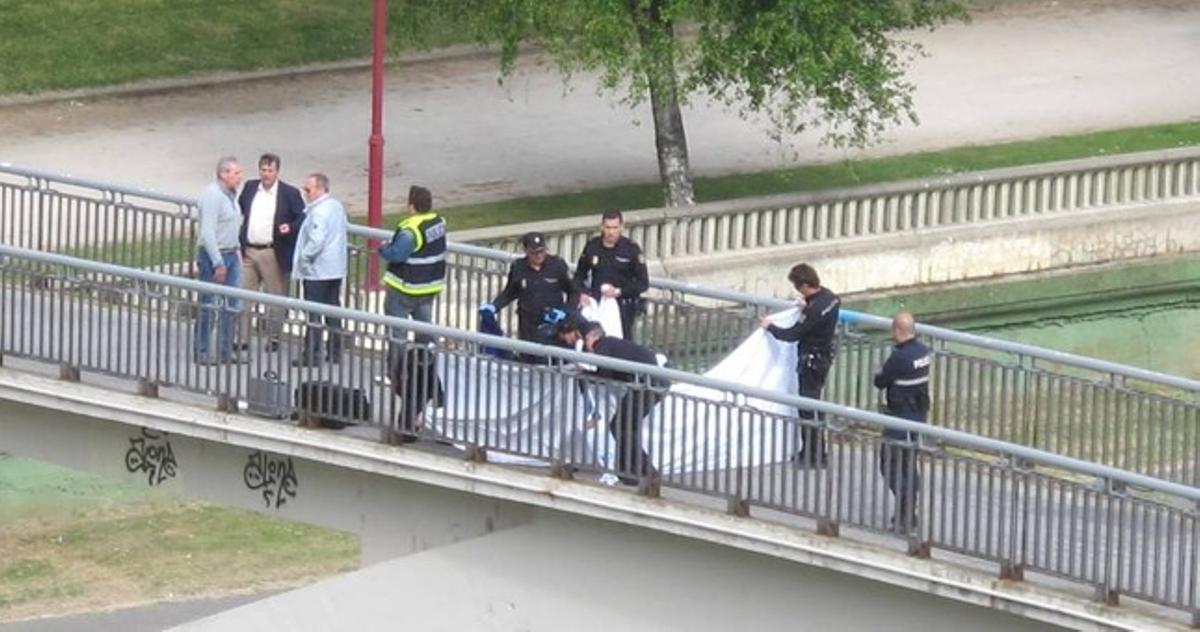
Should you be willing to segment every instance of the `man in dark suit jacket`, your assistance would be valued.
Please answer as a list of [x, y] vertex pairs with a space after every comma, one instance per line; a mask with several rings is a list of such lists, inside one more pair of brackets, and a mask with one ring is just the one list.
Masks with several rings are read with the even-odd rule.
[[[239, 236], [242, 249], [242, 287], [251, 290], [261, 290], [280, 295], [287, 294], [296, 236], [304, 219], [305, 203], [298, 189], [278, 179], [280, 160], [277, 155], [266, 153], [258, 160], [260, 179], [247, 181], [238, 199], [243, 218]], [[273, 351], [278, 348], [278, 342], [285, 315], [281, 309], [271, 308], [265, 326], [259, 325], [267, 334], [266, 350]], [[241, 348], [247, 348], [251, 330], [251, 310], [243, 310], [241, 326]]]

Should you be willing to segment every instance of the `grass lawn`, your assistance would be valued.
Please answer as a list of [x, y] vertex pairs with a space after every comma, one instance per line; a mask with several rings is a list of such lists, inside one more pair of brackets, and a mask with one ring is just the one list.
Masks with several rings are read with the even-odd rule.
[[0, 621], [43, 615], [79, 612], [164, 600], [299, 586], [324, 576], [359, 567], [359, 545], [355, 536], [244, 511], [189, 501], [134, 485], [125, 485], [35, 461], [0, 455]]
[[[4, 72], [0, 74], [0, 94], [78, 88], [216, 71], [238, 71], [282, 67], [370, 56], [372, 2], [365, 0], [259, 0], [255, 2], [229, 0], [0, 0], [0, 59], [5, 60]], [[429, 24], [426, 43], [434, 47], [461, 42], [447, 18], [446, 24]], [[392, 51], [412, 47], [399, 27], [389, 28]], [[392, 1], [390, 24], [398, 25], [400, 2]]]

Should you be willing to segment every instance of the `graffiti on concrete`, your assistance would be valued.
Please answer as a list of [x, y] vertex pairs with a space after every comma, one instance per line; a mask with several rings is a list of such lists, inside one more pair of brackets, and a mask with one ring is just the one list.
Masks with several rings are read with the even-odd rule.
[[166, 433], [157, 432], [143, 427], [140, 436], [129, 439], [130, 446], [125, 454], [125, 467], [131, 473], [146, 473], [149, 486], [157, 486], [167, 479], [175, 477], [178, 465], [169, 440]]
[[255, 451], [249, 455], [248, 460], [243, 470], [244, 484], [252, 491], [260, 490], [266, 507], [278, 509], [290, 499], [295, 499], [298, 488], [298, 480], [292, 458], [274, 455], [260, 451]]

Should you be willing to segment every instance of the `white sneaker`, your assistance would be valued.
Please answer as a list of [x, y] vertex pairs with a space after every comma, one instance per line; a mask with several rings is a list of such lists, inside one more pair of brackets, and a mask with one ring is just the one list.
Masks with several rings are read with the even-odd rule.
[[603, 485], [608, 486], [615, 486], [619, 483], [619, 479], [616, 475], [609, 473], [605, 473], [599, 478], [599, 482]]

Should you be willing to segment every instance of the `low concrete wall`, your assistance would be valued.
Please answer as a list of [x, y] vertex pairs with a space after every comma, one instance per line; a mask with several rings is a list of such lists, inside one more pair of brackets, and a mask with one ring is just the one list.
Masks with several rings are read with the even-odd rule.
[[1101, 209], [1060, 216], [1041, 216], [993, 222], [985, 225], [966, 225], [924, 230], [916, 232], [736, 252], [699, 257], [677, 258], [660, 263], [669, 276], [703, 285], [722, 287], [757, 294], [786, 297], [794, 293], [786, 279], [787, 270], [796, 263], [807, 262], [817, 267], [824, 284], [843, 294], [918, 286], [1047, 270], [1072, 268], [1102, 263], [1200, 251], [1200, 203], [1182, 202]]

